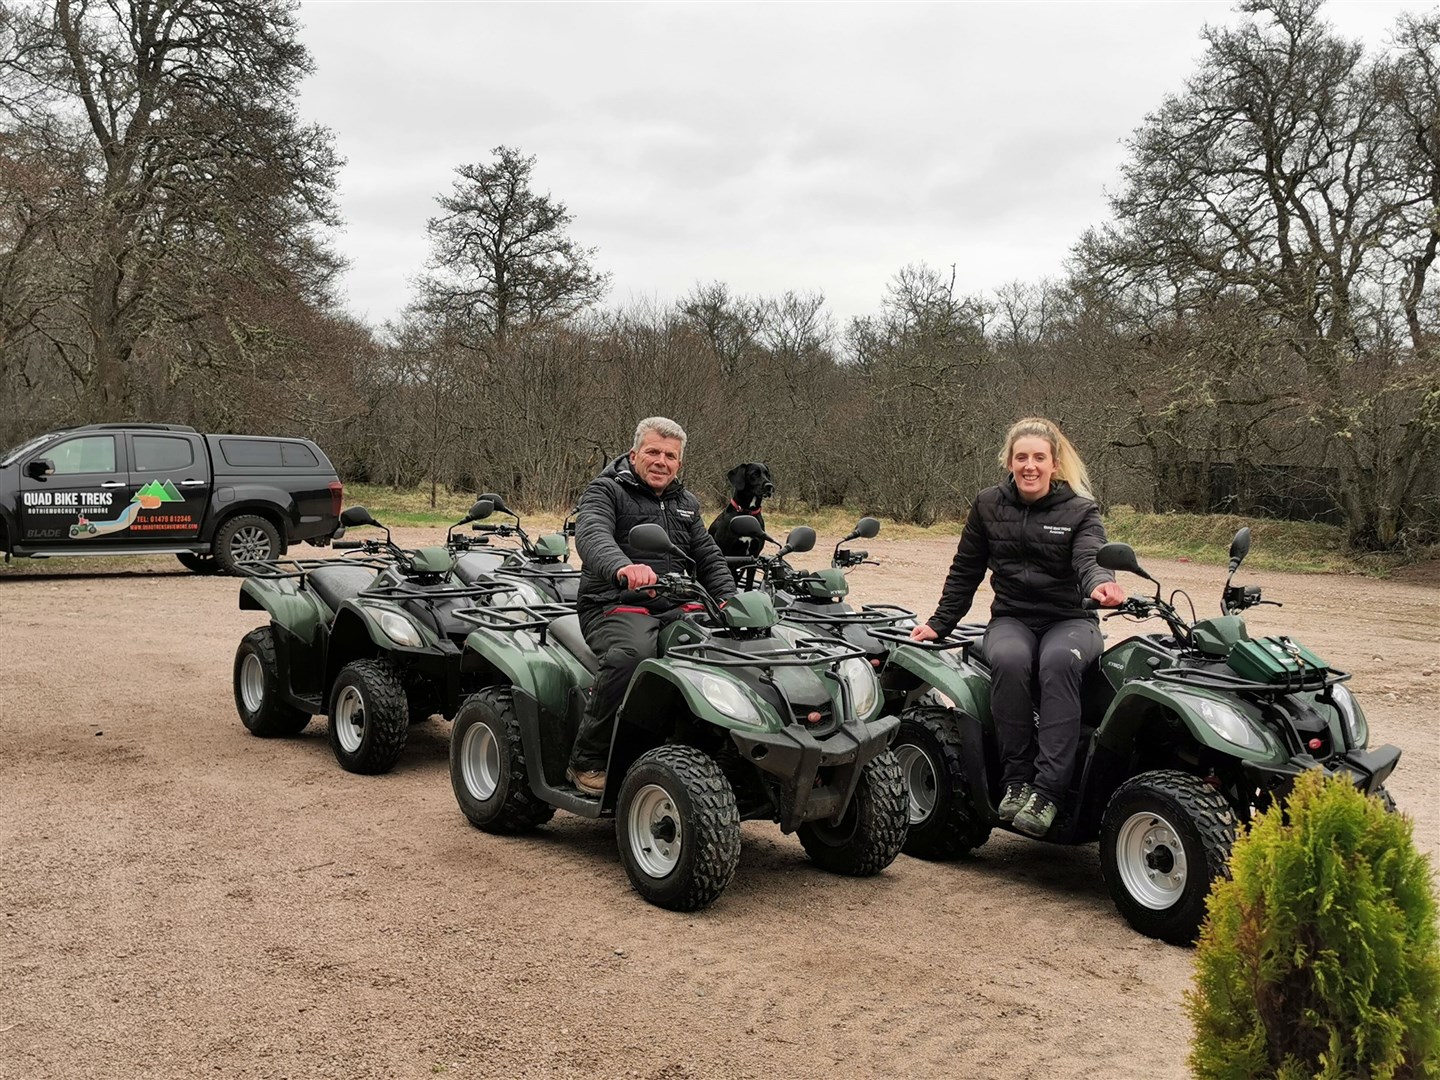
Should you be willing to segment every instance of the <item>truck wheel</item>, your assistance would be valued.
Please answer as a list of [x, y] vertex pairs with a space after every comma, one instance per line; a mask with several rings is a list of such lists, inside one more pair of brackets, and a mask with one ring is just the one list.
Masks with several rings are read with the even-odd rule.
[[261, 516], [241, 514], [226, 520], [218, 529], [213, 542], [214, 557], [221, 570], [230, 575], [244, 575], [239, 563], [272, 559], [283, 553], [278, 531], [271, 522]]
[[490, 687], [469, 695], [455, 715], [450, 747], [450, 770], [453, 790], [463, 815], [476, 827], [491, 833], [510, 834], [525, 832], [551, 819], [555, 809], [537, 798], [531, 790], [518, 721], [510, 688]]
[[309, 724], [310, 715], [287, 704], [282, 698], [273, 631], [270, 626], [254, 629], [242, 638], [234, 661], [233, 684], [235, 701], [241, 720], [248, 731], [259, 737], [280, 737], [297, 735]]
[[960, 736], [953, 711], [939, 705], [916, 704], [903, 712], [892, 749], [900, 764], [908, 796], [909, 828], [903, 851], [910, 856], [934, 860], [955, 858], [987, 842], [992, 828], [977, 814], [963, 768]]
[[409, 728], [407, 704], [403, 685], [393, 666], [385, 660], [357, 660], [344, 666], [337, 677], [331, 691], [329, 719], [329, 742], [337, 761], [348, 771], [364, 774], [379, 774], [391, 769], [404, 749]]
[[1141, 933], [1174, 944], [1190, 944], [1196, 939], [1205, 914], [1205, 902], [1213, 880], [1228, 873], [1228, 862], [1237, 831], [1235, 816], [1225, 797], [1198, 778], [1174, 769], [1143, 772], [1122, 784], [1109, 799], [1101, 824], [1100, 847], [1102, 873], [1116, 906], [1132, 927]]
[[811, 860], [827, 871], [854, 876], [872, 876], [889, 866], [899, 854], [905, 841], [909, 817], [906, 793], [901, 767], [893, 751], [886, 750], [864, 765], [852, 799], [838, 825], [815, 821], [800, 825], [796, 833]]
[[184, 567], [197, 574], [204, 575], [210, 575], [218, 573], [220, 569], [218, 562], [213, 555], [187, 552], [177, 553], [177, 559]]
[[740, 843], [739, 817], [733, 789], [717, 763], [696, 748], [680, 745], [663, 745], [643, 754], [625, 775], [616, 803], [616, 827], [620, 855], [632, 885], [646, 901], [671, 910], [688, 911], [708, 906], [721, 894], [732, 878], [739, 861]]

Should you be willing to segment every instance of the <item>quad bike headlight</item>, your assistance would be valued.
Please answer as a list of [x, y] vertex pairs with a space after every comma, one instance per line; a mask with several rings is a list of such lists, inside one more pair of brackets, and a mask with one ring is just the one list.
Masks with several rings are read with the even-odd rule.
[[697, 685], [702, 694], [711, 705], [724, 715], [741, 722], [757, 726], [764, 726], [759, 713], [752, 702], [733, 682], [708, 674], [701, 674], [697, 677], [687, 674], [693, 683]]
[[1178, 695], [1184, 698], [1197, 715], [1220, 737], [1237, 746], [1260, 752], [1273, 752], [1274, 748], [1270, 740], [1242, 714], [1227, 704], [1210, 698], [1187, 695]]
[[408, 618], [396, 611], [382, 611], [379, 615], [379, 623], [381, 628], [390, 639], [398, 645], [405, 647], [419, 647], [422, 643], [421, 633]]
[[868, 719], [874, 711], [879, 701], [880, 694], [878, 680], [870, 664], [862, 658], [853, 658], [843, 661], [838, 667], [839, 674], [846, 682], [857, 718]]
[[1362, 749], [1368, 744], [1368, 721], [1351, 691], [1344, 684], [1335, 684], [1331, 689], [1331, 697], [1342, 721], [1351, 748]]

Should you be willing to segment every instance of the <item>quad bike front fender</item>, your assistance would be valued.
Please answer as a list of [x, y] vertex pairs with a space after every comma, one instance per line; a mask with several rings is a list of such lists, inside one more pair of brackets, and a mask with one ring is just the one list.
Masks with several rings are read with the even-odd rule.
[[989, 679], [952, 653], [906, 647], [902, 645], [891, 651], [885, 668], [893, 667], [906, 672], [948, 699], [942, 702], [946, 707], [960, 711], [978, 719], [983, 726], [988, 726], [990, 714], [989, 701]]
[[1286, 751], [1275, 735], [1266, 728], [1253, 706], [1235, 697], [1188, 686], [1183, 688], [1160, 681], [1136, 680], [1121, 686], [1096, 729], [1096, 743], [1124, 757], [1134, 743], [1137, 732], [1144, 724], [1169, 721], [1179, 723], [1197, 745], [1240, 761], [1272, 765], [1287, 759]]

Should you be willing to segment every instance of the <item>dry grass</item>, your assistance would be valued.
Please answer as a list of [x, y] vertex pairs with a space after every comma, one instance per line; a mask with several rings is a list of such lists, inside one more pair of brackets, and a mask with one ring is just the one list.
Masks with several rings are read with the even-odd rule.
[[[1356, 555], [1345, 550], [1342, 531], [1335, 526], [1223, 515], [1150, 514], [1122, 506], [1113, 508], [1105, 520], [1110, 539], [1132, 544], [1142, 559], [1183, 559], [1204, 564], [1225, 564], [1233, 534], [1244, 524], [1252, 529], [1252, 548], [1246, 564], [1258, 569], [1311, 573], [1362, 573], [1384, 576], [1400, 563], [1397, 558]], [[474, 494], [437, 491], [436, 509], [429, 508], [429, 489], [404, 492], [369, 485], [353, 484], [346, 487], [346, 505], [364, 505], [386, 524], [446, 525], [461, 518], [473, 502]], [[777, 536], [803, 523], [826, 535], [846, 533], [864, 512], [845, 507], [829, 507], [819, 510], [766, 508], [767, 531]], [[882, 519], [882, 536], [895, 540], [958, 536], [963, 522], [954, 519], [923, 526]], [[528, 532], [557, 528], [565, 515], [560, 509], [521, 514]]]

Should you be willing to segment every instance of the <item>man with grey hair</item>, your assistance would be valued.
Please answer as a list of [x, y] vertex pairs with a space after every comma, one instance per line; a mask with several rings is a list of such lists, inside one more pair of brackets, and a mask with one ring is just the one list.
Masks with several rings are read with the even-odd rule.
[[631, 549], [628, 538], [634, 525], [653, 522], [665, 529], [672, 542], [694, 560], [701, 585], [722, 602], [735, 594], [735, 583], [721, 552], [704, 527], [698, 500], [678, 480], [687, 435], [679, 425], [666, 417], [650, 417], [638, 423], [631, 452], [616, 459], [587, 486], [578, 506], [575, 544], [584, 565], [576, 605], [585, 639], [601, 663], [571, 755], [567, 777], [582, 793], [603, 795], [615, 717], [636, 667], [643, 660], [657, 655], [659, 629], [684, 613], [674, 600], [642, 591], [662, 574], [683, 568], [679, 559]]

